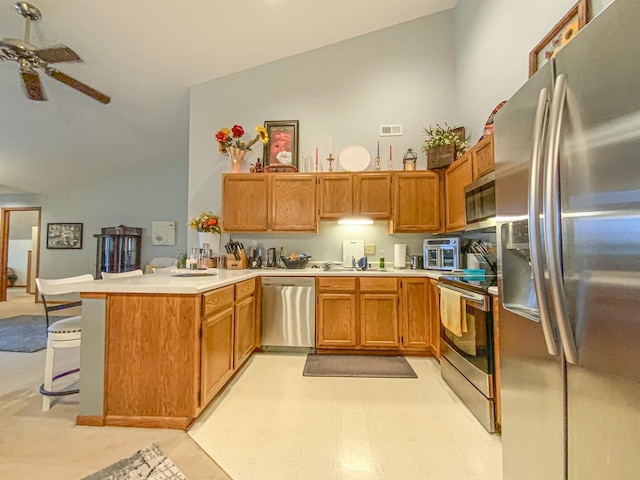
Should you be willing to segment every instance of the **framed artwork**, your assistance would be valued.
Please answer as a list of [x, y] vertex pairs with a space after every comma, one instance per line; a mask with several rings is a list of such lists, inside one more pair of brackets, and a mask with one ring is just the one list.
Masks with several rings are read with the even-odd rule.
[[299, 147], [299, 134], [298, 130], [299, 124], [299, 120], [289, 120], [287, 121], [265, 121], [264, 126], [269, 136], [269, 142], [263, 146], [264, 163], [265, 167], [269, 167], [269, 171], [277, 171], [279, 166], [283, 171], [288, 169], [293, 170], [293, 166], [297, 171], [298, 165]]
[[83, 231], [83, 223], [47, 223], [47, 232], [46, 249], [82, 249]]
[[555, 56], [559, 50], [571, 40], [579, 30], [583, 28], [589, 20], [589, 0], [579, 0], [571, 9], [553, 28], [529, 54], [529, 78], [549, 60]]

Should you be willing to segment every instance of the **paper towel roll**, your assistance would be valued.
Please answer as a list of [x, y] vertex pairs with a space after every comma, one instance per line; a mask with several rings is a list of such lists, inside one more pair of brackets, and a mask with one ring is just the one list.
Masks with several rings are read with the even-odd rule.
[[406, 244], [394, 244], [394, 268], [400, 269], [402, 268], [406, 268], [406, 254], [407, 248]]

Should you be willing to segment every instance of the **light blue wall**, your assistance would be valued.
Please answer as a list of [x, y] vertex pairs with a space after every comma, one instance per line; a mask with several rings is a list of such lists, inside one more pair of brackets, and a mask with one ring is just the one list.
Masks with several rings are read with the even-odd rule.
[[[182, 158], [159, 161], [153, 169], [136, 167], [134, 161], [130, 170], [116, 177], [99, 179], [95, 184], [83, 186], [73, 190], [41, 195], [22, 194], [0, 195], [0, 207], [29, 206], [42, 206], [40, 246], [40, 277], [45, 278], [56, 278], [95, 272], [96, 242], [92, 234], [100, 233], [101, 227], [124, 225], [143, 228], [142, 247], [142, 266], [151, 258], [157, 256], [176, 256], [179, 249], [186, 250], [187, 186], [187, 152]], [[79, 250], [46, 250], [46, 224], [55, 222], [72, 223], [83, 223], [83, 248]], [[151, 221], [177, 221], [177, 246], [152, 246], [150, 237]]]
[[[319, 147], [321, 160], [328, 156], [328, 138], [333, 137], [334, 155], [349, 144], [363, 144], [375, 158], [376, 143], [380, 139], [384, 170], [388, 169], [389, 143], [394, 143], [394, 170], [402, 170], [402, 156], [409, 147], [418, 152], [424, 140], [423, 127], [440, 122], [456, 123], [456, 106], [453, 10], [422, 18], [207, 82], [191, 88], [189, 175], [189, 213], [193, 216], [203, 210], [221, 211], [221, 174], [230, 171], [229, 160], [219, 152], [213, 135], [221, 128], [241, 124], [249, 131], [266, 120], [300, 120], [300, 152], [311, 154]], [[322, 222], [319, 235], [297, 235], [282, 237], [263, 235], [237, 237], [270, 246], [283, 244], [290, 251], [312, 253], [317, 260], [340, 259], [342, 239], [351, 239], [351, 233], [333, 223]], [[367, 228], [363, 240], [372, 240], [383, 248], [389, 261], [396, 238], [386, 235], [386, 226]], [[404, 137], [379, 137], [379, 125], [399, 122], [404, 125]], [[249, 163], [263, 156], [259, 146], [249, 153]], [[414, 235], [403, 243], [420, 244], [424, 235]], [[426, 157], [420, 152], [417, 168], [426, 169]], [[197, 244], [195, 232], [190, 232], [189, 244]], [[419, 253], [414, 245], [411, 253]], [[369, 170], [375, 167], [372, 159]]]

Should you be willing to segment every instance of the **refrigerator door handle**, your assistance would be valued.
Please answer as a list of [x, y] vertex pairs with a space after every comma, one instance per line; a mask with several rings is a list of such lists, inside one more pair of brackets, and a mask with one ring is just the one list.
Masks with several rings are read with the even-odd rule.
[[549, 108], [549, 88], [543, 88], [540, 92], [536, 113], [534, 125], [531, 169], [528, 204], [528, 221], [530, 244], [531, 265], [541, 324], [546, 346], [549, 354], [554, 356], [559, 354], [558, 346], [553, 333], [550, 311], [549, 298], [544, 279], [545, 265], [542, 249], [541, 222], [541, 186], [544, 171], [543, 148]]
[[562, 119], [567, 91], [567, 79], [566, 74], [561, 74], [556, 79], [553, 98], [550, 109], [548, 146], [545, 173], [544, 198], [544, 225], [545, 253], [548, 265], [550, 292], [550, 296], [566, 360], [572, 364], [578, 364], [578, 357], [575, 339], [567, 311], [562, 269], [561, 248], [561, 211], [559, 186], [559, 149]]

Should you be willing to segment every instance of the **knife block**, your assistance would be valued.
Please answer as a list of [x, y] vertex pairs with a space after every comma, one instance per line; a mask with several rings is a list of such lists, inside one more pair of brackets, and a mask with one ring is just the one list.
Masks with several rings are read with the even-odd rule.
[[226, 264], [226, 268], [230, 270], [239, 270], [248, 268], [248, 260], [244, 251], [239, 252], [240, 260], [236, 260], [234, 254], [227, 254], [226, 257], [227, 259]]

